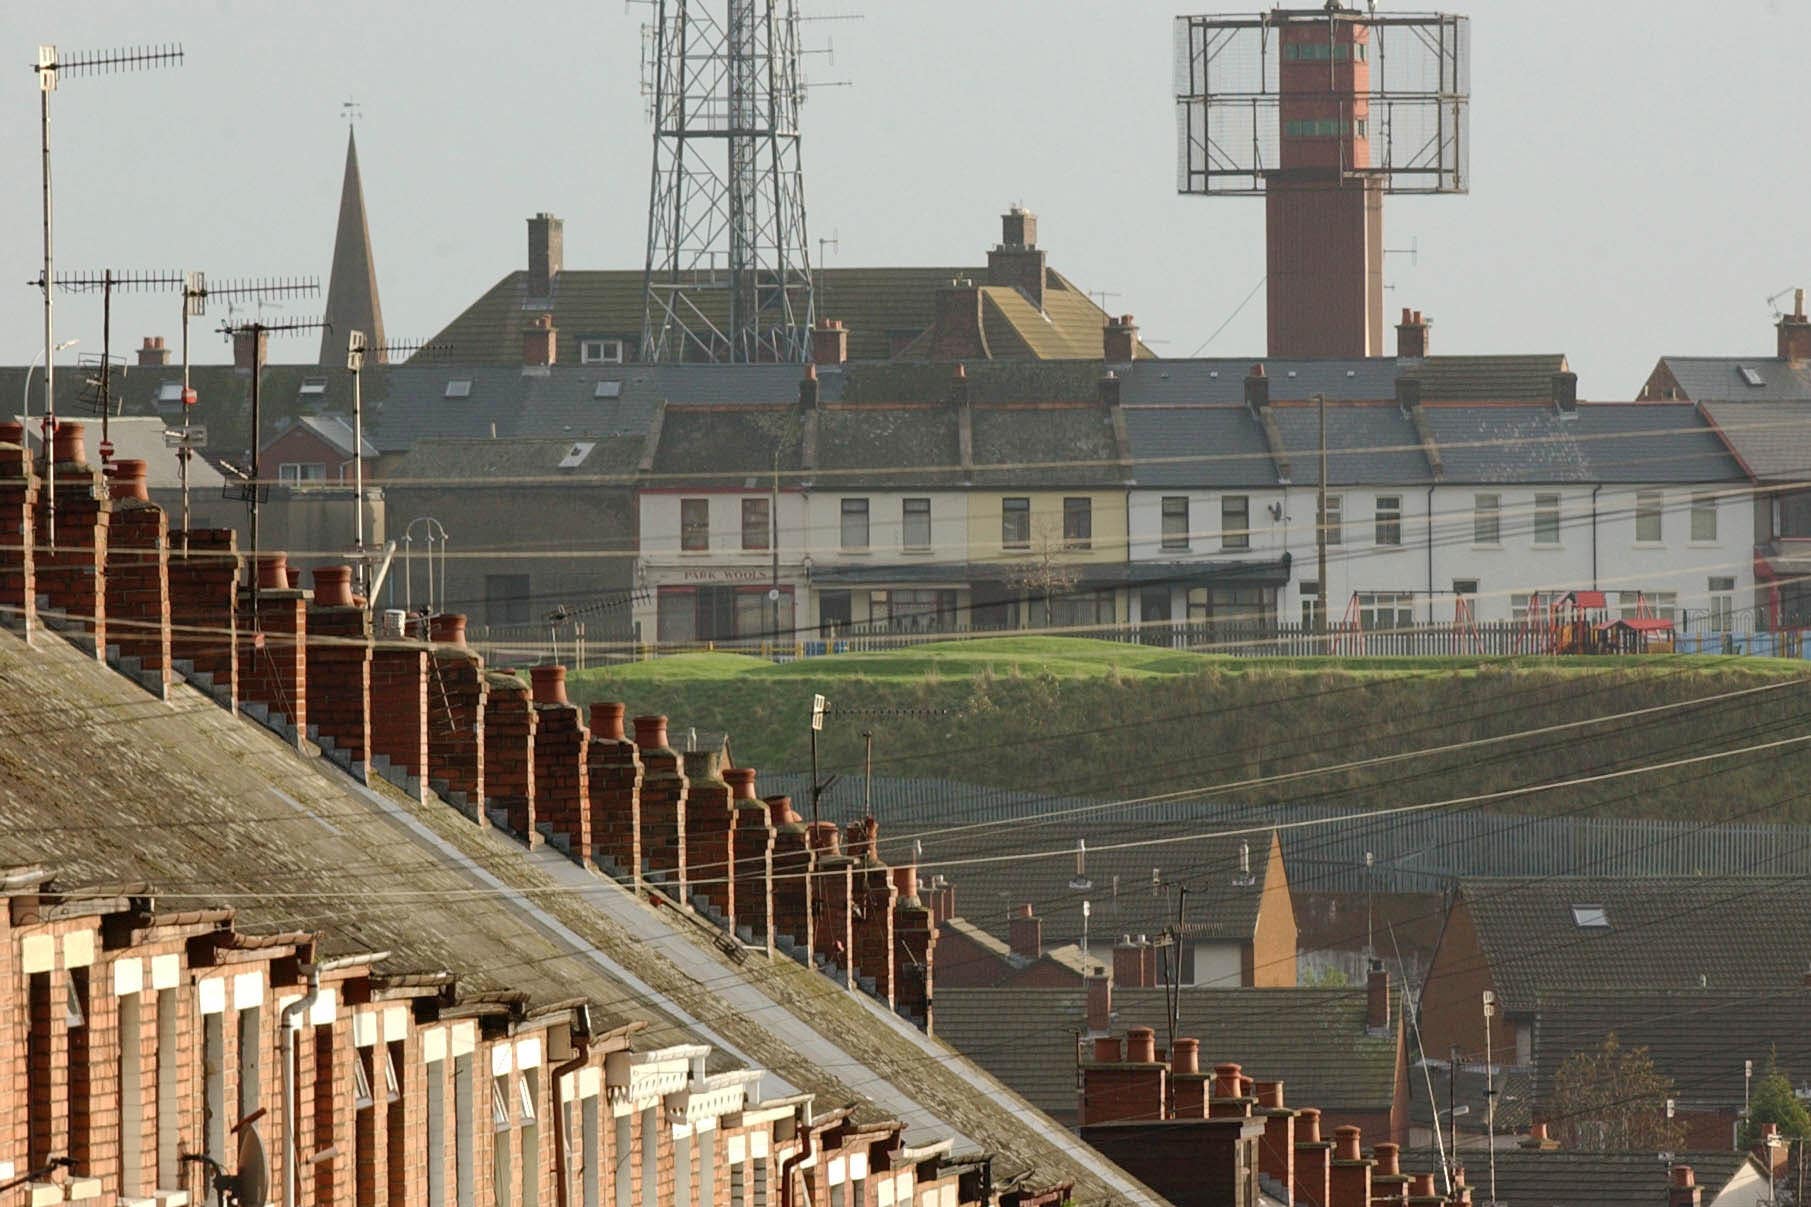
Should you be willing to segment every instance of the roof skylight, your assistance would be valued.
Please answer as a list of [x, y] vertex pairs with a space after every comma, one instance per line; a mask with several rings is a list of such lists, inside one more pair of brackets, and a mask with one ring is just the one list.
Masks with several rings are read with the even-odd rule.
[[605, 380], [595, 383], [594, 398], [601, 399], [612, 399], [621, 397], [623, 383], [619, 380]]
[[1765, 384], [1764, 380], [1758, 370], [1751, 366], [1743, 365], [1738, 367], [1738, 371], [1745, 383], [1752, 387], [1759, 387]]
[[1590, 904], [1575, 904], [1571, 907], [1575, 923], [1579, 928], [1606, 928], [1610, 925], [1605, 906]]
[[444, 398], [465, 398], [470, 396], [472, 384], [471, 379], [452, 379], [447, 382], [444, 393]]

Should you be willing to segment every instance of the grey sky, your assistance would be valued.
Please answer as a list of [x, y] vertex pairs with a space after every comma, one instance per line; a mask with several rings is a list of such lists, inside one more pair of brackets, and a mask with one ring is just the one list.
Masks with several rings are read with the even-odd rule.
[[[13, 0], [0, 11], [6, 175], [0, 194], [8, 288], [0, 292], [0, 360], [24, 364], [42, 344], [35, 276], [39, 254], [35, 46], [43, 40], [70, 49], [180, 39], [189, 56], [179, 69], [67, 81], [53, 99], [59, 267], [201, 268], [215, 276], [327, 273], [344, 146], [341, 100], [361, 102], [360, 149], [386, 323], [392, 338], [426, 338], [524, 257], [524, 218], [545, 208], [565, 218], [567, 267], [636, 267], [642, 263], [649, 138], [639, 86], [641, 6], [614, 0], [540, 0], [537, 4], [206, 0]], [[1415, 305], [1435, 319], [1435, 352], [1567, 352], [1590, 398], [1629, 398], [1660, 353], [1772, 353], [1768, 295], [1810, 279], [1803, 206], [1811, 185], [1800, 90], [1811, 36], [1811, 5], [1797, 0], [1736, 0], [1714, 7], [1678, 0], [1472, 0], [1447, 6], [1474, 18], [1471, 195], [1390, 199], [1386, 246], [1420, 245], [1419, 261], [1389, 256], [1387, 308]], [[808, 13], [860, 16], [813, 25], [812, 79], [853, 84], [814, 90], [803, 117], [811, 235], [841, 239], [827, 264], [981, 262], [1003, 206], [1019, 200], [1038, 213], [1051, 264], [1137, 318], [1161, 355], [1189, 355], [1263, 275], [1262, 202], [1174, 195], [1170, 3], [1120, 0], [802, 0]], [[115, 342], [130, 350], [144, 334], [177, 335], [174, 298], [126, 298], [115, 305]], [[1264, 351], [1260, 295], [1205, 352], [1252, 357]], [[99, 350], [99, 300], [59, 298], [58, 334]], [[318, 341], [300, 337], [273, 349], [273, 359], [312, 360]], [[220, 336], [204, 335], [196, 360], [224, 359]]]

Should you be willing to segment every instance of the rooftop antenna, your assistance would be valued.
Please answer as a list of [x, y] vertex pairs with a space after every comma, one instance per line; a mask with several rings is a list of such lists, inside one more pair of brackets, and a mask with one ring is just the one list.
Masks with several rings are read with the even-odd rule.
[[1801, 288], [1789, 286], [1769, 296], [1766, 300], [1766, 304], [1772, 312], [1773, 318], [1777, 321], [1785, 317], [1785, 312], [1781, 310], [1778, 304], [1782, 298], [1793, 297], [1795, 302], [1795, 313], [1803, 313], [1803, 292]]
[[[62, 55], [54, 45], [40, 45], [34, 69], [40, 88], [41, 175], [42, 201], [42, 268], [39, 280], [43, 299], [44, 352], [43, 397], [44, 401], [43, 442], [48, 449], [55, 433], [53, 298], [55, 287], [53, 226], [50, 94], [57, 89], [62, 77], [106, 74], [175, 65], [184, 60], [181, 44], [161, 44], [96, 51], [85, 51]], [[55, 457], [47, 455], [46, 506], [48, 547], [54, 552], [56, 540]]]
[[261, 474], [261, 377], [268, 335], [321, 330], [328, 325], [321, 320], [295, 320], [274, 325], [256, 320], [241, 324], [223, 323], [219, 330], [237, 345], [240, 339], [249, 339], [251, 347], [251, 442], [249, 475], [241, 485], [242, 496], [249, 506], [251, 550], [254, 567], [251, 584], [252, 623], [255, 630], [260, 624], [260, 576], [256, 571], [260, 545], [259, 505], [261, 496], [268, 491]]
[[55, 273], [52, 283], [54, 289], [77, 293], [101, 292], [103, 302], [103, 329], [102, 348], [98, 361], [85, 362], [101, 366], [102, 370], [93, 381], [94, 393], [85, 395], [102, 421], [102, 439], [99, 450], [104, 468], [111, 464], [114, 449], [110, 439], [110, 419], [113, 409], [113, 365], [124, 361], [112, 355], [110, 340], [112, 295], [116, 291], [144, 292], [180, 288], [183, 282], [182, 274], [157, 272], [116, 271], [111, 268], [97, 271], [67, 271]]
[[1078, 838], [1075, 850], [1075, 873], [1069, 882], [1069, 887], [1076, 891], [1089, 891], [1093, 886], [1092, 882], [1086, 875], [1086, 852], [1085, 839]]
[[815, 318], [815, 294], [806, 224], [798, 114], [803, 97], [797, 0], [655, 0], [652, 23], [645, 28], [644, 86], [654, 127], [644, 283], [643, 361], [802, 362], [808, 357]]
[[[447, 353], [449, 345], [419, 341], [388, 341], [382, 344], [371, 344], [365, 332], [354, 330], [348, 336], [347, 367], [353, 384], [353, 435], [355, 476], [353, 556], [358, 576], [358, 590], [367, 600], [368, 606], [374, 606], [375, 588], [371, 581], [371, 552], [365, 545], [363, 515], [365, 500], [363, 485], [362, 371], [367, 357], [374, 357], [381, 365], [399, 357], [433, 359]], [[346, 102], [351, 106], [356, 109], [355, 102]]]
[[340, 103], [341, 117], [350, 124], [356, 124], [362, 117], [362, 106], [357, 100], [349, 99]]

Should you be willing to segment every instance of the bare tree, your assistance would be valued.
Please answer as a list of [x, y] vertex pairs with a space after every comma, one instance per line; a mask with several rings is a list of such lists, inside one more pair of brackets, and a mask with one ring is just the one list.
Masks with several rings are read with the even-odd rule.
[[1006, 577], [1006, 585], [1025, 593], [1029, 601], [1041, 601], [1044, 607], [1046, 625], [1052, 623], [1050, 615], [1053, 600], [1071, 591], [1079, 581], [1079, 568], [1065, 557], [1073, 548], [1061, 535], [1060, 529], [1046, 521], [1038, 524], [1032, 535], [1030, 553], [1013, 564]]
[[1602, 1151], [1618, 1150], [1659, 1151], [1677, 1150], [1684, 1142], [1684, 1124], [1667, 1118], [1667, 1103], [1675, 1091], [1672, 1081], [1657, 1071], [1646, 1047], [1624, 1048], [1612, 1031], [1598, 1048], [1573, 1053], [1556, 1072], [1549, 1103], [1551, 1122], [1561, 1143], [1568, 1148]]

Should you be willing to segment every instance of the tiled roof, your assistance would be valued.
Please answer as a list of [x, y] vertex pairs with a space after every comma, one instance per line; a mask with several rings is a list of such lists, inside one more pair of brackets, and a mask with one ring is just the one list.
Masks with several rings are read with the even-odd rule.
[[[1486, 1118], [1491, 1090], [1496, 1094], [1495, 1126], [1499, 1134], [1525, 1131], [1533, 1120], [1534, 1078], [1527, 1070], [1498, 1065], [1488, 1076], [1483, 1068], [1462, 1064], [1455, 1079], [1446, 1061], [1430, 1061], [1411, 1069], [1409, 1079], [1411, 1124], [1432, 1128], [1435, 1109], [1441, 1112], [1444, 1125], [1449, 1104], [1470, 1108], [1465, 1126], [1475, 1128]], [[1431, 1078], [1434, 1099], [1430, 1101], [1428, 1087]]]
[[[1730, 1151], [1679, 1151], [1668, 1161], [1651, 1152], [1590, 1152], [1567, 1150], [1538, 1151], [1500, 1148], [1495, 1157], [1496, 1200], [1517, 1207], [1650, 1207], [1667, 1203], [1671, 1163], [1690, 1164], [1707, 1207], [1739, 1177], [1751, 1181], [1763, 1197], [1766, 1192], [1766, 1170], [1745, 1153]], [[1484, 1152], [1463, 1152], [1463, 1163], [1475, 1200], [1482, 1201], [1488, 1195], [1488, 1158]], [[1438, 1171], [1441, 1167], [1440, 1153], [1432, 1149], [1403, 1149], [1398, 1158], [1404, 1171]], [[1756, 1201], [1744, 1196], [1742, 1202]]]
[[1746, 357], [1699, 357], [1663, 356], [1657, 367], [1664, 367], [1678, 383], [1684, 397], [1696, 401], [1750, 401], [1763, 402], [1811, 400], [1811, 363], [1793, 363], [1774, 356]]
[[1757, 480], [1801, 482], [1811, 478], [1811, 410], [1802, 403], [1733, 402], [1708, 402], [1701, 408], [1731, 452], [1739, 459], [1744, 469]]
[[[1811, 960], [1811, 914], [1803, 909], [1804, 882], [1782, 877], [1699, 878], [1474, 878], [1461, 881], [1460, 894], [1469, 910], [1506, 1012], [1531, 1012], [1541, 994], [1557, 990], [1722, 989], [1775, 989], [1798, 984]], [[1573, 906], [1602, 906], [1608, 925], [1580, 926]]]
[[1278, 485], [1278, 475], [1262, 428], [1243, 405], [1126, 407], [1124, 415], [1133, 462], [1132, 476], [1138, 488], [1219, 486], [1260, 488]]
[[[797, 408], [702, 408], [677, 406], [666, 409], [653, 459], [653, 485], [683, 480], [691, 475], [771, 475], [777, 449], [780, 472], [796, 471], [801, 463], [801, 438]], [[719, 485], [740, 485], [742, 480], [731, 477], [720, 480]]]
[[[353, 455], [355, 438], [352, 424], [345, 418], [338, 415], [305, 415], [296, 421], [296, 425], [307, 429], [343, 455], [349, 457]], [[377, 457], [378, 451], [366, 437], [360, 442], [364, 457]]]
[[[1036, 402], [1080, 402], [1098, 399], [1100, 381], [1107, 371], [1097, 355], [1091, 360], [1049, 361], [963, 361], [962, 389], [972, 404]], [[881, 364], [865, 363], [819, 369], [828, 400], [831, 388], [840, 385], [840, 399], [852, 403], [953, 403], [957, 388], [952, 364], [892, 362]]]
[[[1388, 1111], [1393, 1098], [1397, 1049], [1395, 1033], [1372, 1037], [1365, 1028], [1365, 991], [1344, 989], [1188, 989], [1182, 990], [1177, 1036], [1199, 1038], [1202, 1069], [1220, 1062], [1238, 1062], [1254, 1080], [1284, 1080], [1288, 1102], [1338, 1111]], [[1076, 1102], [1077, 1033], [1086, 1029], [1086, 990], [1021, 988], [999, 989], [942, 988], [936, 996], [936, 1033], [1046, 1112], [1073, 1113]], [[1143, 1024], [1166, 1036], [1168, 1013], [1163, 989], [1114, 990], [1115, 1033]]]
[[1424, 401], [1531, 401], [1551, 398], [1553, 375], [1568, 370], [1566, 356], [1558, 354], [1531, 354], [1523, 355], [1479, 355], [1433, 356], [1419, 360], [1398, 359], [1398, 375], [1416, 377], [1421, 383]]
[[[815, 467], [820, 473], [819, 486], [830, 490], [867, 483], [882, 487], [958, 483], [962, 478], [958, 419], [954, 407], [929, 404], [903, 406], [849, 405], [824, 407], [819, 414]], [[947, 467], [946, 472], [936, 472], [925, 467]], [[892, 472], [862, 473], [867, 470]]]
[[[1345, 404], [1328, 408], [1328, 476], [1330, 484], [1406, 484], [1431, 481], [1431, 471], [1412, 423], [1394, 403], [1378, 404]], [[1288, 404], [1271, 407], [1291, 457], [1292, 481], [1298, 485], [1318, 485], [1319, 407]]]
[[[1185, 879], [1190, 888], [1186, 914], [1196, 937], [1248, 941], [1254, 936], [1268, 868], [1269, 843], [1263, 836], [1184, 838], [1159, 846], [1114, 850], [1100, 848], [1129, 836], [1124, 824], [1087, 819], [1016, 823], [1010, 831], [1015, 850], [1065, 852], [1061, 855], [970, 863], [961, 862], [999, 853], [1002, 831], [996, 827], [925, 836], [922, 866], [949, 879], [956, 886], [958, 906], [966, 917], [1002, 938], [1008, 937], [1008, 916], [1019, 906], [1029, 902], [1043, 922], [1044, 943], [1050, 948], [1082, 938], [1081, 903], [1090, 903], [1089, 931], [1093, 948], [1104, 953], [1121, 934], [1154, 936], [1174, 920], [1174, 894], [1151, 889], [1153, 869]], [[1078, 839], [1087, 842], [1086, 874], [1092, 885], [1084, 890], [1070, 887], [1076, 872], [1072, 852]], [[1250, 884], [1240, 874], [1240, 841], [1250, 841]], [[1142, 823], [1138, 837], [1162, 837], [1166, 830], [1162, 824]]]
[[1740, 1109], [1743, 1103], [1742, 1059], [1753, 1059], [1758, 1077], [1771, 1055], [1801, 1087], [1811, 1079], [1811, 1036], [1804, 1030], [1811, 990], [1797, 985], [1769, 990], [1687, 989], [1653, 992], [1550, 992], [1541, 995], [1534, 1027], [1533, 1054], [1537, 1093], [1550, 1093], [1553, 1076], [1572, 1053], [1597, 1049], [1612, 1032], [1624, 1048], [1646, 1047], [1659, 1072], [1673, 1081], [1678, 1102], [1686, 1108]]

